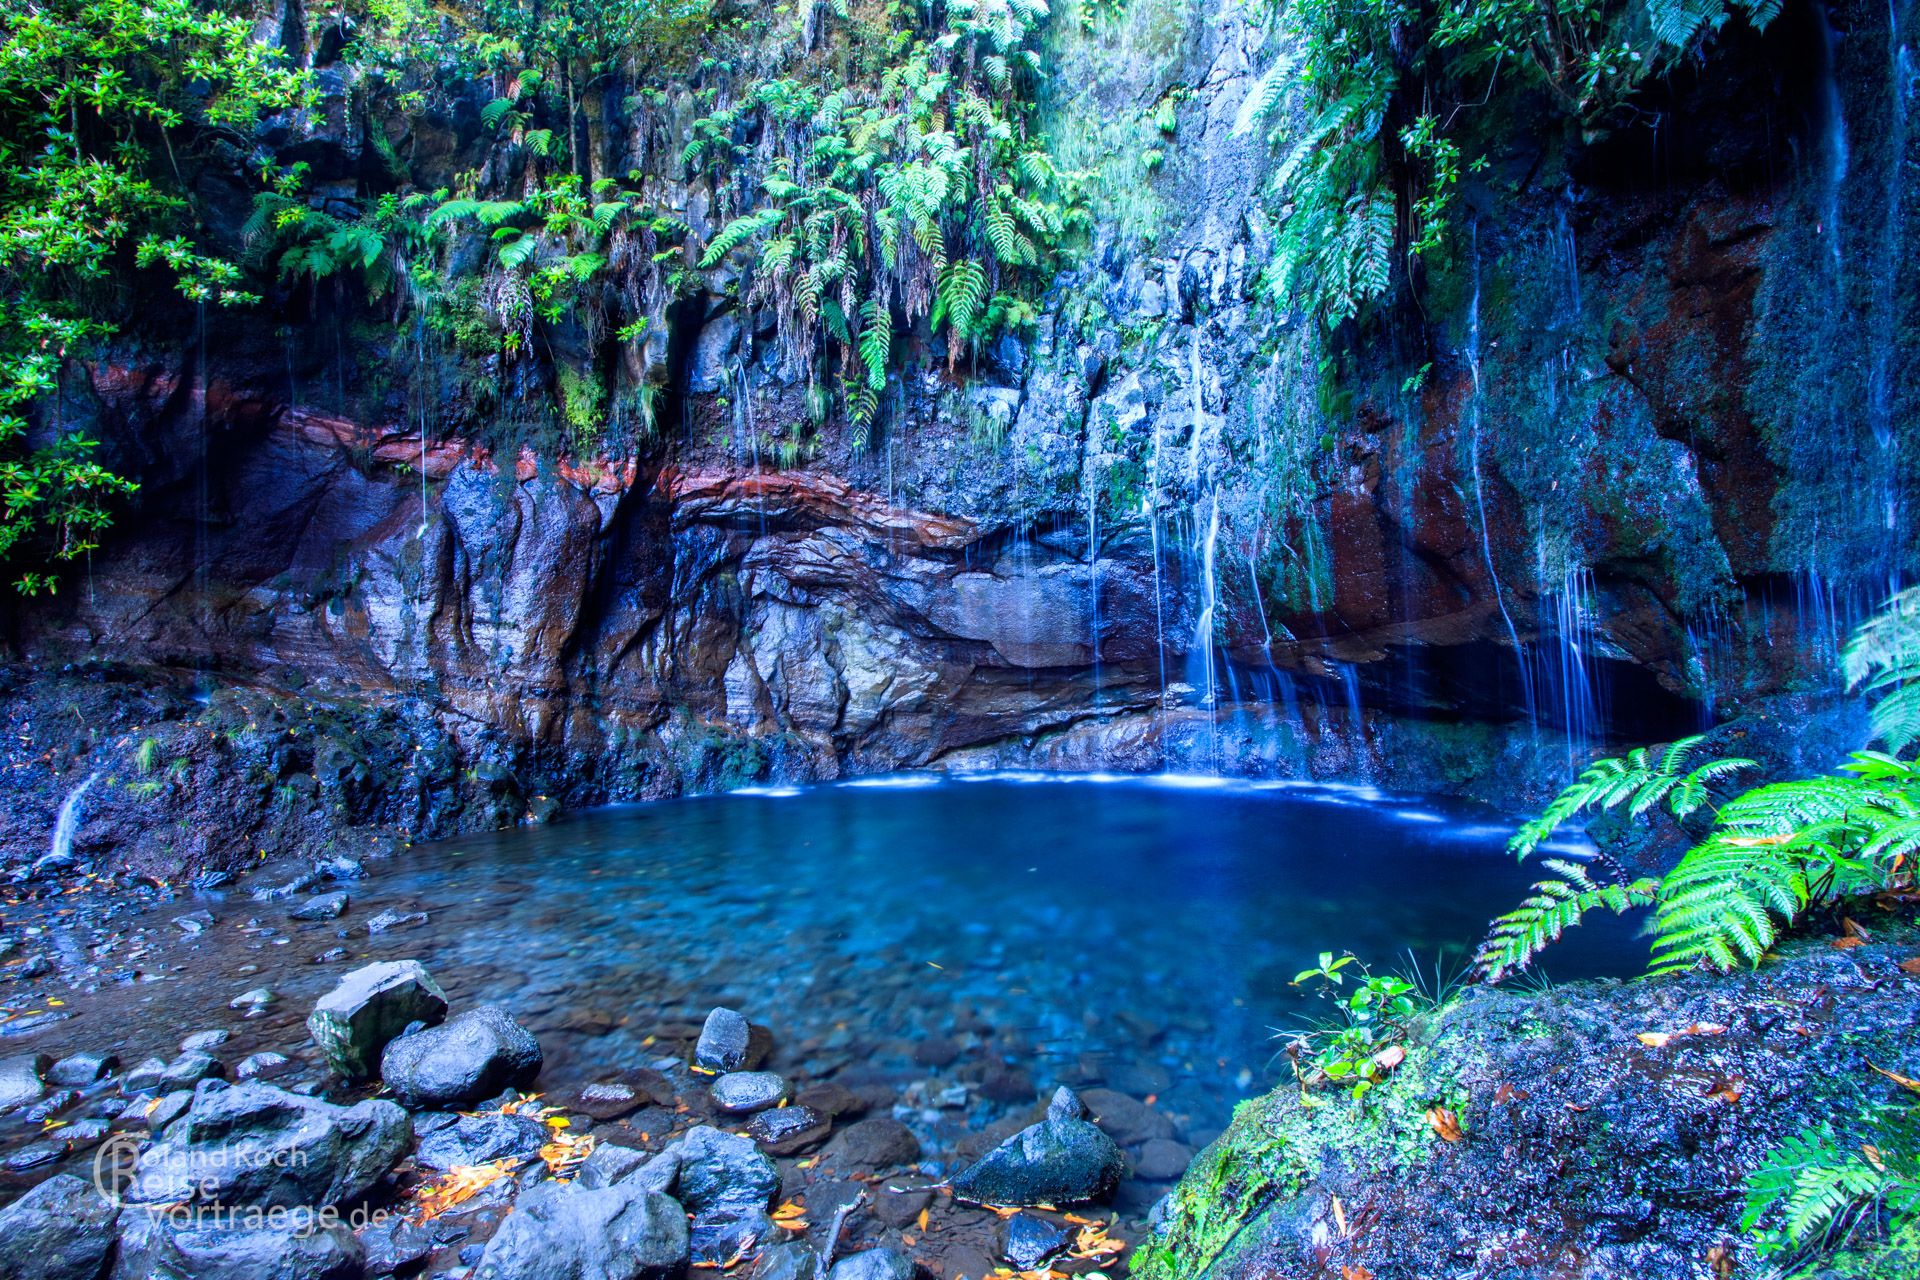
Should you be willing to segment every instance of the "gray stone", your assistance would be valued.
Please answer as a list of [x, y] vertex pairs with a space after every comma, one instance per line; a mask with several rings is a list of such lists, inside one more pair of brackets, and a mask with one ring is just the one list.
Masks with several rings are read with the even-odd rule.
[[411, 1135], [405, 1112], [388, 1100], [371, 1100], [349, 1107], [336, 1106], [256, 1081], [227, 1088], [200, 1090], [185, 1115], [166, 1126], [158, 1142], [142, 1154], [139, 1172], [125, 1198], [136, 1203], [202, 1202], [233, 1206], [288, 1207], [337, 1205], [363, 1197], [404, 1155]]
[[698, 1265], [724, 1265], [750, 1252], [757, 1242], [770, 1236], [774, 1228], [767, 1212], [779, 1188], [779, 1174], [769, 1159], [750, 1140], [706, 1126], [696, 1126], [674, 1145], [679, 1168], [674, 1186], [680, 1199], [694, 1219], [691, 1234], [692, 1257]]
[[747, 1280], [819, 1280], [819, 1259], [814, 1249], [796, 1240], [771, 1246], [761, 1251], [748, 1275]]
[[191, 1088], [202, 1080], [223, 1077], [225, 1072], [223, 1064], [205, 1052], [184, 1052], [164, 1069], [157, 1087], [164, 1089]]
[[625, 1184], [598, 1189], [548, 1181], [524, 1193], [488, 1244], [474, 1272], [474, 1280], [670, 1280], [684, 1272], [689, 1256], [689, 1230], [680, 1205], [665, 1195]]
[[1077, 1117], [1084, 1112], [1078, 1097], [1064, 1087], [1057, 1092], [1045, 1120], [1023, 1129], [952, 1179], [953, 1195], [977, 1203], [1020, 1206], [1069, 1204], [1094, 1199], [1111, 1192], [1124, 1170], [1124, 1158], [1112, 1139], [1094, 1125]]
[[428, 923], [429, 918], [425, 912], [402, 912], [396, 909], [389, 909], [378, 914], [366, 923], [366, 932], [372, 937], [394, 930], [416, 927]]
[[358, 1280], [364, 1273], [362, 1247], [345, 1224], [321, 1222], [309, 1214], [296, 1214], [280, 1229], [248, 1222], [195, 1220], [188, 1226], [142, 1213], [126, 1214], [113, 1280], [158, 1280], [163, 1277], [190, 1277], [194, 1280]]
[[120, 1058], [110, 1053], [81, 1052], [67, 1056], [54, 1063], [46, 1072], [46, 1081], [57, 1086], [79, 1087], [94, 1083], [118, 1069]]
[[271, 1051], [262, 1051], [243, 1058], [235, 1068], [236, 1078], [242, 1081], [253, 1079], [271, 1079], [288, 1071], [293, 1065], [291, 1059], [285, 1055]]
[[853, 1254], [836, 1261], [828, 1273], [828, 1280], [913, 1280], [915, 1269], [911, 1259], [898, 1250], [890, 1247], [881, 1247]]
[[51, 1058], [45, 1054], [15, 1055], [0, 1061], [0, 1110], [7, 1110], [37, 1101], [45, 1093], [44, 1075], [53, 1064]]
[[736, 1071], [721, 1076], [713, 1082], [709, 1092], [721, 1111], [733, 1114], [750, 1114], [776, 1105], [787, 1096], [788, 1086], [785, 1079], [773, 1072], [758, 1072]]
[[366, 1078], [374, 1074], [385, 1047], [415, 1023], [435, 1026], [444, 1018], [448, 1004], [444, 994], [420, 963], [410, 960], [367, 965], [344, 976], [334, 990], [318, 1002], [307, 1020], [308, 1031], [336, 1072], [350, 1079]]
[[1001, 1255], [1017, 1271], [1035, 1271], [1067, 1248], [1070, 1237], [1064, 1226], [1032, 1214], [1018, 1213], [1007, 1219]]
[[832, 1141], [822, 1155], [823, 1162], [840, 1169], [874, 1171], [916, 1163], [921, 1157], [921, 1148], [914, 1134], [898, 1121], [887, 1117], [874, 1117], [861, 1120], [843, 1129]]
[[532, 1158], [547, 1141], [548, 1131], [543, 1124], [529, 1117], [513, 1115], [460, 1116], [454, 1123], [437, 1128], [421, 1139], [414, 1157], [418, 1164], [438, 1170], [482, 1164], [501, 1159], [522, 1160]]
[[498, 1007], [488, 1004], [458, 1015], [443, 1025], [405, 1035], [388, 1043], [381, 1057], [381, 1077], [401, 1104], [411, 1109], [451, 1109], [471, 1106], [508, 1088], [529, 1086], [538, 1075], [544, 1058], [536, 1039]]
[[589, 1189], [598, 1189], [613, 1185], [646, 1164], [649, 1158], [646, 1153], [636, 1149], [612, 1143], [598, 1143], [577, 1171], [576, 1182]]
[[321, 921], [335, 919], [345, 913], [350, 904], [349, 894], [344, 891], [334, 891], [313, 896], [296, 908], [288, 912], [289, 919], [297, 921]]
[[831, 1131], [831, 1118], [809, 1107], [795, 1105], [758, 1112], [745, 1125], [745, 1133], [771, 1154], [792, 1155], [825, 1139]]
[[137, 1063], [121, 1080], [121, 1091], [128, 1095], [160, 1089], [168, 1064], [164, 1061], [154, 1056]]
[[181, 1053], [205, 1053], [226, 1043], [230, 1038], [230, 1032], [223, 1029], [209, 1029], [185, 1037], [180, 1043]]
[[1154, 1139], [1172, 1139], [1175, 1135], [1175, 1126], [1170, 1116], [1130, 1096], [1108, 1089], [1088, 1089], [1082, 1097], [1094, 1123], [1123, 1147], [1130, 1147]]
[[722, 1007], [713, 1009], [706, 1019], [695, 1047], [694, 1060], [697, 1066], [713, 1072], [734, 1072], [746, 1064], [750, 1047], [751, 1031], [747, 1019], [736, 1011]]
[[22, 1119], [30, 1124], [44, 1124], [83, 1101], [83, 1095], [79, 1090], [68, 1088], [53, 1091], [22, 1112]]
[[98, 1280], [113, 1242], [119, 1209], [94, 1189], [87, 1181], [69, 1174], [57, 1174], [31, 1189], [0, 1212], [0, 1274], [11, 1280]]
[[1184, 1144], [1170, 1139], [1154, 1138], [1142, 1143], [1132, 1160], [1134, 1176], [1151, 1181], [1175, 1181], [1184, 1174], [1192, 1158], [1192, 1150]]

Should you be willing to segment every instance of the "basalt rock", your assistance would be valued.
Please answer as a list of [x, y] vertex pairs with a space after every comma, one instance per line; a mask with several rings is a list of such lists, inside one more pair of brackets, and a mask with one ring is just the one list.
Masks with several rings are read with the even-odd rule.
[[59, 1174], [32, 1188], [0, 1212], [0, 1273], [12, 1280], [99, 1280], [112, 1245], [119, 1209], [84, 1180], [69, 1174]]
[[385, 1047], [415, 1024], [437, 1025], [446, 1014], [447, 1002], [444, 994], [422, 966], [411, 960], [371, 964], [348, 974], [315, 1007], [307, 1021], [308, 1030], [334, 1070], [352, 1080], [375, 1075]]
[[537, 1040], [496, 1006], [487, 1005], [462, 1013], [442, 1025], [413, 1032], [388, 1043], [380, 1059], [380, 1076], [403, 1106], [413, 1109], [451, 1109], [469, 1106], [500, 1093], [504, 1088], [529, 1086], [539, 1074], [543, 1059]]
[[337, 1206], [363, 1198], [403, 1156], [411, 1138], [406, 1113], [390, 1101], [372, 1100], [344, 1108], [257, 1082], [199, 1092], [186, 1113], [166, 1126], [157, 1143], [142, 1153], [138, 1173], [125, 1195], [128, 1202], [146, 1204], [191, 1203], [288, 1208]]
[[689, 1258], [689, 1231], [681, 1206], [665, 1195], [624, 1184], [598, 1189], [548, 1182], [523, 1193], [486, 1248], [474, 1272], [475, 1280], [671, 1280], [684, 1272]]
[[1124, 1156], [1107, 1135], [1084, 1118], [1084, 1106], [1072, 1091], [1063, 1087], [1056, 1092], [1045, 1119], [1020, 1131], [952, 1179], [954, 1195], [978, 1203], [1018, 1206], [1073, 1204], [1098, 1198], [1111, 1192], [1124, 1170]]

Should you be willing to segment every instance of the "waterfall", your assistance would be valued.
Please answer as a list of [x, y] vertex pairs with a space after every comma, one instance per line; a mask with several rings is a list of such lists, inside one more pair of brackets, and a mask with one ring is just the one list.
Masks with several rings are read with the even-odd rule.
[[1088, 550], [1087, 555], [1089, 594], [1088, 614], [1093, 688], [1093, 702], [1097, 707], [1101, 683], [1100, 660], [1101, 641], [1099, 618], [1099, 584], [1098, 565], [1099, 545], [1097, 519], [1097, 491], [1095, 485], [1087, 484], [1086, 502]]
[[72, 843], [82, 817], [82, 806], [85, 795], [100, 775], [96, 769], [69, 792], [59, 808], [48, 853], [34, 863], [33, 869], [36, 873], [46, 868], [69, 864], [72, 860]]
[[1909, 103], [1916, 79], [1909, 49], [1901, 37], [1897, 0], [1888, 0], [1887, 163], [1880, 223], [1881, 243], [1872, 275], [1872, 322], [1867, 326], [1868, 361], [1866, 394], [1869, 425], [1878, 451], [1882, 482], [1881, 513], [1885, 540], [1887, 590], [1890, 594], [1901, 589], [1901, 505], [1898, 446], [1894, 404], [1894, 387], [1901, 319], [1896, 280], [1901, 264]]
[[1215, 618], [1217, 607], [1216, 580], [1216, 551], [1219, 528], [1219, 495], [1217, 486], [1210, 496], [1210, 513], [1201, 549], [1201, 607], [1196, 626], [1193, 651], [1189, 656], [1190, 680], [1198, 691], [1201, 705], [1209, 710], [1210, 761], [1217, 769], [1218, 757], [1217, 731], [1218, 697], [1214, 645]]
[[1531, 731], [1537, 738], [1538, 714], [1527, 657], [1504, 601], [1504, 594], [1491, 549], [1483, 479], [1480, 467], [1480, 442], [1484, 396], [1482, 379], [1480, 318], [1481, 276], [1476, 223], [1470, 227], [1471, 287], [1468, 315], [1468, 340], [1467, 355], [1473, 385], [1469, 409], [1469, 459], [1483, 558], [1496, 604], [1510, 639], [1522, 685], [1522, 695]]
[[1153, 569], [1156, 634], [1156, 655], [1158, 663], [1159, 693], [1156, 715], [1161, 722], [1162, 764], [1166, 765], [1165, 709], [1167, 690], [1164, 609], [1158, 502], [1160, 477], [1161, 427], [1157, 422], [1153, 425], [1146, 496], [1143, 500], [1143, 512], [1149, 524]]

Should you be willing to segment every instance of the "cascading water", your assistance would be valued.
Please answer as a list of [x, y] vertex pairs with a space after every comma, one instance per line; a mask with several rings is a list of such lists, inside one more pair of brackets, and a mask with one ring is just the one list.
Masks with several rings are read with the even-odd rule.
[[1086, 487], [1088, 594], [1088, 630], [1091, 655], [1091, 673], [1094, 705], [1098, 705], [1101, 681], [1101, 639], [1099, 609], [1099, 542], [1097, 516], [1097, 487], [1089, 482]]
[[48, 853], [36, 861], [33, 868], [35, 872], [51, 867], [66, 865], [72, 861], [72, 844], [80, 822], [84, 816], [83, 803], [88, 792], [100, 775], [98, 770], [92, 772], [66, 795], [58, 811]]
[[1201, 546], [1201, 605], [1196, 625], [1193, 648], [1189, 655], [1191, 674], [1201, 705], [1209, 710], [1209, 765], [1218, 767], [1218, 736], [1217, 732], [1218, 696], [1214, 642], [1215, 618], [1217, 606], [1216, 581], [1216, 553], [1220, 522], [1219, 493], [1216, 487], [1210, 495], [1208, 522]]
[[1538, 713], [1527, 657], [1504, 599], [1504, 593], [1492, 553], [1483, 479], [1480, 465], [1482, 420], [1484, 400], [1481, 353], [1481, 268], [1476, 223], [1470, 225], [1471, 291], [1468, 312], [1468, 343], [1466, 352], [1471, 376], [1468, 452], [1483, 560], [1497, 607], [1510, 640], [1521, 680], [1523, 701], [1531, 732], [1538, 739]]

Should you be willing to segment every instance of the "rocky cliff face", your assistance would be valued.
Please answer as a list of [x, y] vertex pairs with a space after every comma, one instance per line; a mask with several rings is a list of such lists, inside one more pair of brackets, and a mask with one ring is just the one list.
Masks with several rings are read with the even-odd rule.
[[[1765, 38], [1648, 102], [1646, 128], [1571, 148], [1550, 177], [1535, 153], [1496, 156], [1493, 182], [1468, 191], [1468, 229], [1425, 332], [1336, 343], [1256, 300], [1272, 228], [1258, 194], [1275, 151], [1247, 108], [1280, 52], [1238, 4], [1144, 0], [1111, 28], [1059, 30], [1047, 111], [1066, 161], [1118, 178], [1095, 213], [1101, 229], [1023, 341], [1005, 340], [951, 377], [938, 361], [893, 380], [871, 439], [824, 429], [808, 458], [768, 448], [779, 426], [808, 412], [769, 343], [770, 317], [741, 312], [723, 269], [664, 310], [629, 371], [650, 388], [653, 430], [613, 432], [613, 456], [572, 457], [479, 427], [471, 374], [418, 330], [289, 294], [277, 316], [173, 317], [89, 366], [62, 401], [143, 482], [138, 504], [80, 581], [12, 622], [20, 656], [174, 672], [359, 721], [372, 707], [436, 743], [441, 800], [395, 785], [346, 811], [415, 832], [509, 819], [550, 794], [572, 803], [920, 765], [1037, 764], [1313, 773], [1476, 790], [1514, 799], [1563, 773], [1582, 751], [1613, 737], [1658, 737], [1738, 711], [1746, 700], [1819, 680], [1850, 614], [1915, 565], [1913, 377], [1896, 357], [1914, 321], [1904, 8], [1795, 9]], [[369, 107], [309, 49], [337, 92], [322, 131], [285, 147], [350, 176]], [[554, 388], [530, 375], [494, 370], [495, 417]], [[662, 175], [654, 185], [701, 237], [708, 195]], [[462, 133], [409, 140], [416, 167], [456, 167]], [[307, 787], [320, 771], [303, 757], [262, 766], [261, 788]], [[52, 753], [54, 773], [106, 743], [102, 732]], [[670, 166], [638, 128], [638, 160]]]

